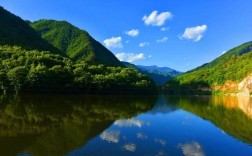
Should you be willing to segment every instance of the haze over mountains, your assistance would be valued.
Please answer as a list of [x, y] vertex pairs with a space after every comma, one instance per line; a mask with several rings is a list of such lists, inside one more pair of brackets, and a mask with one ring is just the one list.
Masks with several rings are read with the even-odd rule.
[[147, 75], [153, 79], [157, 85], [164, 85], [167, 81], [172, 79], [176, 77], [181, 74], [183, 73], [176, 70], [172, 69], [168, 67], [159, 67], [154, 65], [152, 66], [134, 65], [134, 64], [126, 62], [121, 62], [127, 67], [132, 68], [137, 70], [143, 74]]

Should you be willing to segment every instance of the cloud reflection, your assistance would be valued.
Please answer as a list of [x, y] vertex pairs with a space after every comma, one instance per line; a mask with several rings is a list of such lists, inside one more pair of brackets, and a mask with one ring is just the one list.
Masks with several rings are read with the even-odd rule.
[[104, 131], [100, 136], [101, 139], [106, 141], [110, 143], [110, 142], [114, 143], [118, 143], [119, 141], [120, 131], [112, 131], [106, 130], [108, 131]]
[[125, 120], [118, 120], [114, 122], [114, 125], [121, 127], [130, 127], [135, 126], [140, 128], [146, 124], [147, 125], [149, 125], [149, 123], [145, 123], [144, 121], [135, 119], [127, 119]]
[[131, 152], [135, 152], [136, 150], [136, 145], [132, 143], [128, 143], [130, 144], [125, 144], [123, 147], [123, 149]]
[[192, 142], [190, 143], [177, 145], [182, 149], [183, 154], [186, 156], [205, 156], [202, 146], [198, 143], [196, 142]]
[[142, 133], [137, 133], [137, 138], [140, 139], [144, 140], [148, 138], [148, 136]]
[[154, 140], [157, 144], [158, 143], [163, 146], [166, 146], [166, 141], [164, 140], [155, 138]]
[[156, 156], [165, 156], [168, 155], [164, 152], [163, 151], [159, 151], [157, 155], [156, 153]]

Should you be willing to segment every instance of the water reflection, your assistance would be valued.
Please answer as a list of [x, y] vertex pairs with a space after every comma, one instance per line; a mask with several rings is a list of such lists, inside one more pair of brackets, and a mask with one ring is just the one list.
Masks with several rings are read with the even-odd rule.
[[213, 104], [219, 105], [223, 105], [228, 109], [239, 109], [250, 118], [252, 119], [252, 101], [250, 97], [246, 96], [223, 96], [219, 97], [213, 96], [215, 97], [212, 97]]
[[[252, 123], [250, 117], [240, 108], [244, 108], [240, 102], [245, 100], [237, 99], [235, 102], [234, 97], [212, 97], [208, 96], [196, 97], [170, 97], [160, 96], [157, 100], [155, 106], [147, 112], [131, 118], [117, 120], [99, 136], [87, 142], [87, 144], [82, 147], [67, 154], [68, 156], [77, 155], [134, 155], [163, 155], [194, 156], [217, 155], [240, 155], [249, 156], [252, 151], [251, 147], [241, 142], [237, 141], [237, 139], [247, 143], [252, 143], [248, 140], [251, 138], [251, 129]], [[232, 107], [229, 107], [230, 102], [233, 102]], [[104, 137], [105, 134], [110, 137]], [[243, 125], [243, 123], [247, 123], [247, 125]], [[226, 133], [222, 133], [224, 129]], [[235, 138], [231, 137], [230, 135], [234, 136]], [[246, 103], [245, 105], [250, 105]]]
[[120, 131], [111, 131], [107, 130], [103, 132], [100, 136], [101, 139], [104, 140], [108, 141], [110, 144], [110, 142], [114, 143], [118, 143], [119, 141], [119, 139]]
[[191, 142], [191, 143], [180, 144], [177, 146], [181, 148], [184, 155], [187, 156], [203, 156], [205, 155], [202, 147], [199, 143], [195, 142]]
[[185, 97], [181, 98], [173, 97], [167, 97], [167, 100], [172, 103], [176, 106], [193, 113], [201, 117], [210, 121], [220, 128], [221, 128], [223, 132], [227, 133], [244, 142], [252, 145], [252, 98], [243, 96], [236, 97], [234, 96], [202, 96], [200, 97]]
[[33, 96], [8, 97], [2, 96], [0, 99], [0, 151], [1, 155], [15, 155], [23, 153], [27, 153], [38, 156], [53, 155], [64, 155], [70, 151], [82, 146], [90, 139], [102, 133], [100, 136], [104, 140], [115, 143], [119, 141], [120, 132], [116, 131], [103, 131], [111, 125], [115, 120], [120, 119], [130, 118], [136, 115], [152, 108], [155, 101], [155, 97], [145, 97], [111, 96], [101, 97], [103, 96], [64, 96], [60, 95], [48, 96], [44, 95], [40, 96], [32, 95]]
[[144, 126], [145, 125], [149, 125], [151, 124], [142, 120], [138, 120], [133, 118], [132, 119], [128, 119], [120, 120], [115, 121], [114, 124], [115, 126], [124, 127], [130, 127], [135, 126], [140, 128]]
[[127, 151], [134, 152], [136, 151], [136, 145], [132, 143], [128, 143], [130, 144], [125, 144], [123, 147], [123, 149]]
[[251, 99], [246, 97], [214, 97], [209, 96], [191, 97], [170, 97], [162, 96], [157, 97], [114, 96], [48, 96], [36, 96], [7, 97], [1, 97], [0, 102], [0, 151], [1, 155], [15, 155], [27, 153], [34, 156], [45, 155], [65, 155], [69, 156], [82, 155], [161, 155], [196, 156], [215, 155], [237, 155], [250, 156], [252, 152], [252, 134]]

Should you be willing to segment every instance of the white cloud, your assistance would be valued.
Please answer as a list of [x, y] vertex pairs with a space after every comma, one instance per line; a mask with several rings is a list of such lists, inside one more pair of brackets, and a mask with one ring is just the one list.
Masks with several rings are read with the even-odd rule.
[[121, 61], [133, 62], [137, 60], [141, 60], [146, 59], [145, 55], [142, 53], [137, 54], [131, 53], [117, 53], [115, 56]]
[[119, 139], [120, 131], [104, 131], [100, 136], [101, 139], [106, 141], [114, 143], [118, 143], [119, 141]]
[[120, 36], [118, 37], [112, 37], [108, 39], [105, 39], [103, 42], [107, 48], [122, 48], [123, 46], [121, 42], [122, 42], [122, 38]]
[[150, 43], [148, 42], [141, 42], [139, 45], [139, 47], [142, 47], [150, 45]]
[[149, 16], [145, 15], [142, 19], [146, 25], [159, 26], [161, 26], [165, 24], [166, 20], [171, 19], [173, 17], [172, 13], [168, 12], [162, 12], [159, 14], [158, 15], [158, 10], [157, 12], [156, 10], [152, 12]]
[[140, 30], [135, 29], [131, 29], [133, 30], [127, 31], [124, 33], [130, 36], [134, 37], [138, 36], [140, 32], [138, 31]]
[[203, 149], [200, 144], [196, 142], [191, 142], [193, 143], [183, 144], [179, 145], [179, 146], [182, 150], [183, 154], [186, 156], [203, 156], [205, 155]]
[[167, 42], [168, 41], [168, 37], [164, 37], [161, 39], [159, 39], [155, 42], [162, 43]]
[[123, 147], [123, 149], [131, 152], [135, 152], [136, 150], [136, 145], [131, 143], [129, 144], [125, 144]]
[[203, 25], [199, 26], [186, 28], [183, 34], [180, 38], [183, 39], [193, 40], [193, 41], [197, 42], [201, 40], [203, 36], [203, 34], [207, 29], [207, 25]]
[[163, 31], [167, 31], [171, 28], [167, 27], [163, 27], [159, 30]]

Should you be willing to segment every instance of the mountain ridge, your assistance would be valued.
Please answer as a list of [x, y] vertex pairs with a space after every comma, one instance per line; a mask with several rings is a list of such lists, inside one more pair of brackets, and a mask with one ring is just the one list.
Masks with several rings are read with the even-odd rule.
[[66, 55], [74, 61], [84, 61], [96, 63], [104, 63], [110, 65], [118, 66], [122, 66], [122, 65], [118, 59], [113, 55], [113, 53], [106, 48], [100, 43], [93, 38], [87, 31], [79, 29], [68, 22], [66, 21], [47, 20], [43, 19], [43, 20], [36, 21], [30, 24], [37, 32], [41, 34], [41, 36], [55, 47], [59, 49]]
[[[166, 91], [173, 93], [180, 93], [201, 92], [206, 92], [210, 93], [217, 92], [240, 92], [238, 85], [241, 82], [252, 73], [252, 61], [251, 63], [252, 55], [252, 42], [250, 41], [235, 47], [229, 50], [229, 51], [210, 62], [185, 73], [167, 82], [166, 87]], [[251, 84], [246, 84], [249, 85]]]
[[29, 50], [33, 50], [52, 51], [50, 52], [59, 54], [61, 52], [56, 48], [54, 47], [45, 40], [41, 38], [39, 34], [33, 29], [30, 27], [28, 23], [23, 20], [19, 17], [6, 10], [2, 7], [0, 5], [0, 34], [1, 38], [0, 41], [0, 45], [20, 46], [25, 49]]
[[181, 74], [183, 72], [180, 72], [171, 68], [167, 67], [159, 67], [155, 65], [151, 66], [135, 65], [131, 63], [125, 62], [121, 62], [127, 67], [132, 68], [136, 70], [137, 70], [143, 74], [144, 74], [150, 77], [154, 80], [157, 85], [163, 85], [169, 80]]

